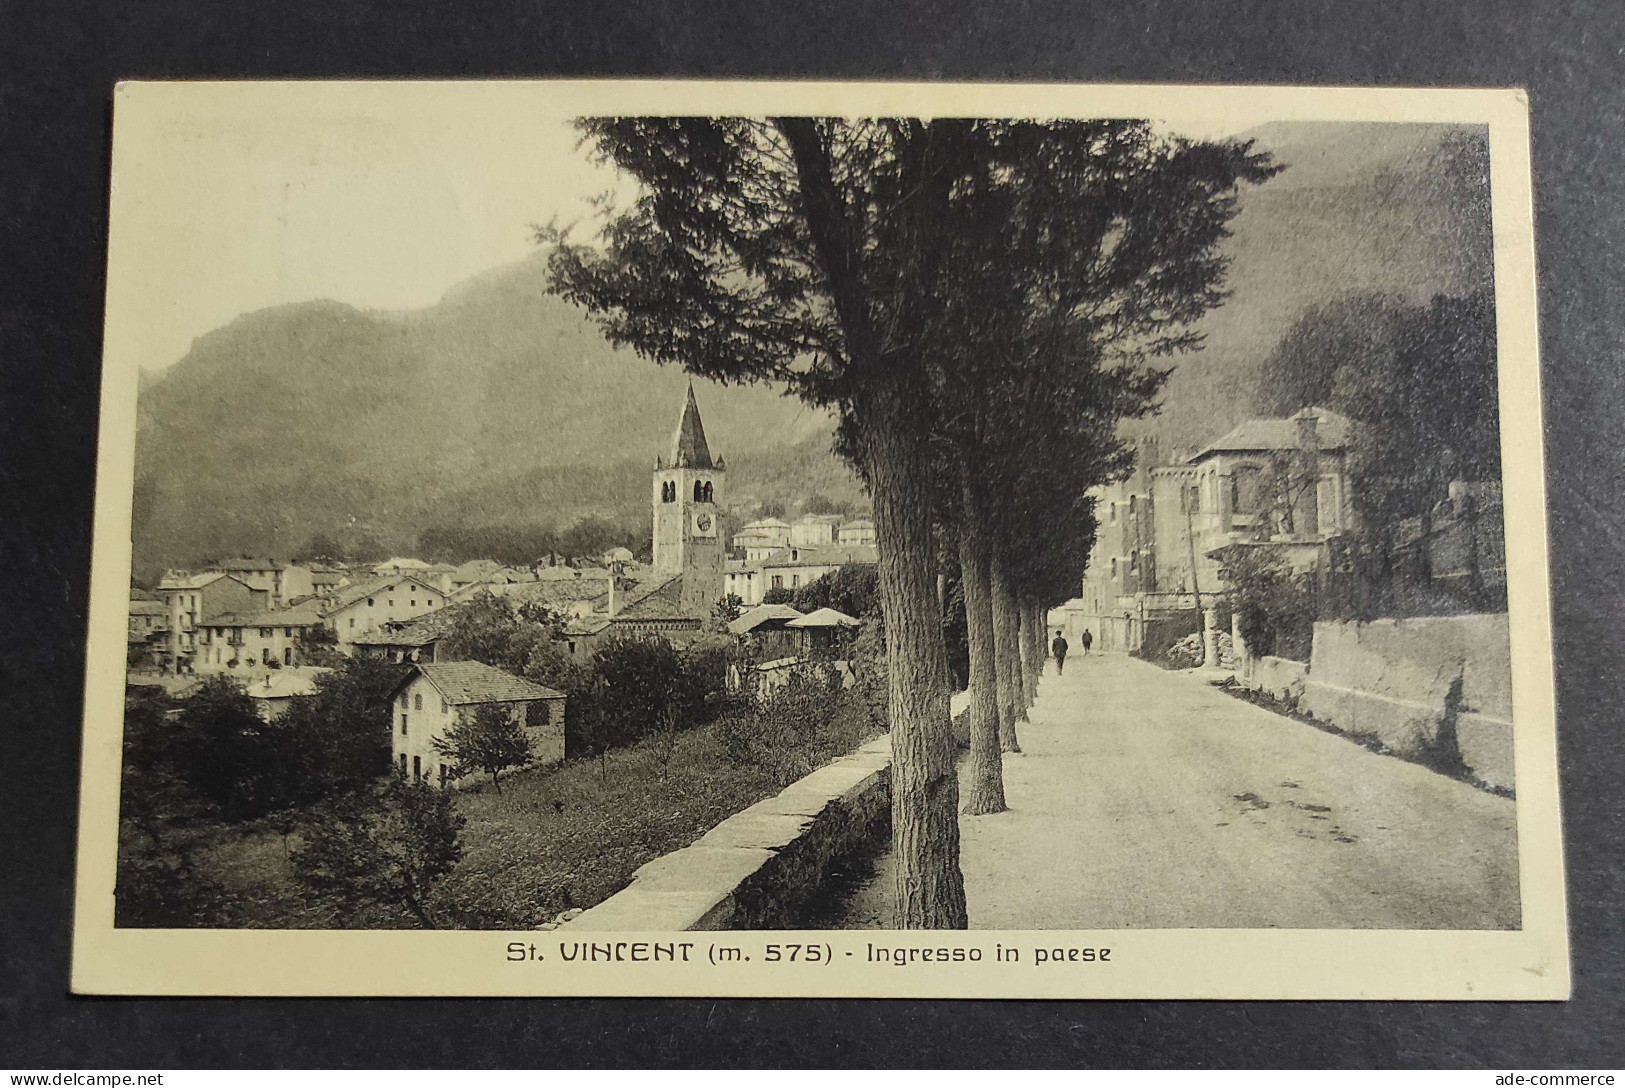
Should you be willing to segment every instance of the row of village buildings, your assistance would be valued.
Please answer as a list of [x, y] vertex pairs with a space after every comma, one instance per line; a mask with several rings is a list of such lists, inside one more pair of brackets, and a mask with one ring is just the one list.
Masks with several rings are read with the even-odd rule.
[[[399, 557], [367, 567], [284, 563], [265, 557], [239, 556], [212, 562], [195, 571], [168, 571], [153, 591], [132, 592], [127, 639], [141, 665], [166, 671], [205, 674], [299, 665], [301, 643], [314, 628], [327, 628], [341, 653], [371, 653], [398, 661], [430, 660], [446, 626], [439, 612], [487, 592], [518, 604], [539, 603], [565, 617], [571, 655], [590, 659], [592, 646], [607, 632], [644, 633], [697, 629], [703, 615], [680, 615], [678, 593], [682, 573], [638, 563], [628, 549], [619, 548], [590, 559], [546, 558], [527, 568], [478, 559], [455, 566]], [[727, 561], [722, 592], [736, 594], [746, 609], [760, 604], [769, 589], [796, 589], [846, 564], [874, 562], [874, 525], [868, 520], [811, 514], [792, 524], [773, 517], [752, 522], [732, 537], [735, 555]]]

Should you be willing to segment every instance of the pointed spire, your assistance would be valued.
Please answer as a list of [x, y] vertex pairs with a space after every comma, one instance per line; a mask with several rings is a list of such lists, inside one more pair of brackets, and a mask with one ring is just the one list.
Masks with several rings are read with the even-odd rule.
[[673, 467], [713, 468], [714, 464], [708, 448], [691, 380], [688, 386], [686, 400], [673, 441], [671, 463]]

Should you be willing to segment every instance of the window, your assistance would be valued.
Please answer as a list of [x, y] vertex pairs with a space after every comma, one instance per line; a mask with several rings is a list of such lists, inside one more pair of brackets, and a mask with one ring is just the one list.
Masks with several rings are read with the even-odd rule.
[[801, 579], [799, 574], [793, 574], [791, 584], [792, 588], [799, 588], [801, 583]]
[[291, 647], [285, 647], [283, 651], [283, 663], [286, 665], [292, 665], [292, 651]]
[[408, 604], [412, 607], [416, 607], [416, 599], [410, 599]]
[[285, 628], [284, 633], [285, 637], [290, 638], [294, 637], [294, 632], [292, 628]]
[[394, 608], [394, 599], [389, 599], [388, 603], [389, 607]]
[[572, 655], [576, 653], [576, 642], [573, 640], [568, 640], [568, 652], [572, 654]]
[[1111, 577], [1115, 578], [1118, 574], [1118, 560], [1116, 557], [1112, 557], [1110, 563]]
[[447, 766], [443, 763], [439, 763], [438, 770], [439, 784], [443, 787], [446, 785], [448, 774]]
[[403, 775], [405, 774], [407, 767], [407, 755], [403, 752], [400, 756], [400, 768]]
[[356, 626], [356, 621], [354, 617], [351, 617], [348, 622], [348, 625], [351, 630]]
[[783, 588], [783, 575], [773, 575], [771, 580], [772, 588]]
[[443, 715], [449, 713], [449, 702], [443, 698], [441, 700], [441, 712]]
[[269, 647], [262, 647], [262, 664], [269, 665], [271, 658], [271, 651]]
[[421, 757], [417, 756], [412, 756], [412, 770], [414, 781], [420, 781], [422, 777], [421, 768]]
[[1117, 504], [1114, 502], [1109, 505], [1109, 521], [1111, 524], [1115, 524], [1117, 520]]
[[403, 710], [407, 708], [409, 704], [408, 700], [409, 698], [408, 693], [402, 692], [400, 699], [400, 706]]
[[1247, 515], [1259, 513], [1262, 499], [1262, 473], [1256, 466], [1239, 467], [1232, 477], [1231, 485], [1233, 513]]
[[273, 634], [273, 629], [264, 627], [259, 628], [259, 634], [261, 638], [270, 638]]
[[367, 603], [368, 607], [374, 607], [374, 598], [368, 598]]
[[401, 735], [408, 736], [409, 715], [403, 712], [400, 719]]
[[696, 479], [693, 489], [693, 500], [697, 503], [704, 501], [704, 489], [702, 483]]
[[423, 704], [422, 696], [421, 693], [414, 696], [414, 701], [413, 710], [422, 710]]

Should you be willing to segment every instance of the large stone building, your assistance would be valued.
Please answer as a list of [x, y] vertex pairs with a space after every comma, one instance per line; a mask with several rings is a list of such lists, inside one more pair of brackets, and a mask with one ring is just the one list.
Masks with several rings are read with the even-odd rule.
[[286, 564], [270, 558], [242, 555], [214, 561], [202, 569], [206, 572], [227, 574], [254, 588], [269, 593], [271, 608], [281, 608], [294, 599], [310, 596], [314, 591], [312, 572], [308, 567]]
[[1354, 527], [1345, 464], [1351, 421], [1326, 409], [1312, 406], [1289, 418], [1248, 420], [1188, 459], [1163, 464], [1155, 441], [1142, 443], [1134, 470], [1124, 480], [1095, 490], [1098, 532], [1078, 597], [1052, 617], [1075, 645], [1086, 628], [1097, 648], [1139, 650], [1150, 642], [1155, 653], [1165, 643], [1199, 629], [1198, 601], [1210, 608], [1224, 591], [1223, 551], [1230, 546], [1277, 546], [1299, 572], [1325, 564], [1327, 540]]
[[159, 582], [156, 591], [168, 608], [168, 645], [162, 661], [164, 669], [179, 672], [190, 671], [197, 648], [197, 632], [204, 618], [226, 612], [264, 610], [272, 606], [270, 589], [255, 588], [231, 575], [220, 572], [195, 573], [183, 571], [170, 571]]
[[300, 663], [301, 641], [311, 629], [322, 625], [322, 618], [314, 609], [296, 608], [286, 610], [223, 612], [203, 617], [196, 631], [196, 652], [193, 661], [194, 670], [200, 673], [216, 673], [228, 670], [290, 666]]

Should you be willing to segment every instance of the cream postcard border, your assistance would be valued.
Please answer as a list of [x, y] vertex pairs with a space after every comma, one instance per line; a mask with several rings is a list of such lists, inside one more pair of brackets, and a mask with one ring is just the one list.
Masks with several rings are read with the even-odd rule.
[[[197, 995], [477, 995], [830, 996], [1110, 998], [1565, 999], [1570, 985], [1558, 780], [1534, 262], [1527, 96], [1518, 90], [1306, 88], [1302, 87], [626, 81], [502, 81], [498, 82], [300, 82], [124, 83], [115, 92], [108, 278], [84, 725], [72, 982], [75, 993]], [[182, 109], [223, 117], [258, 112], [319, 118], [337, 109], [381, 115], [486, 109], [547, 118], [629, 113], [1147, 117], [1186, 127], [1296, 120], [1485, 123], [1490, 129], [1500, 393], [1513, 672], [1518, 845], [1523, 928], [1518, 931], [1193, 930], [615, 934], [581, 934], [579, 939], [693, 941], [695, 963], [564, 963], [556, 955], [558, 933], [114, 929], [113, 922], [137, 383], [136, 360], [122, 346], [127, 330], [162, 317], [138, 310], [127, 291], [149, 257], [127, 245], [125, 228], [141, 214], [141, 195], [120, 184], [124, 165], [156, 152], [154, 127]], [[869, 946], [984, 949], [983, 962], [899, 967], [865, 962]], [[751, 950], [793, 941], [830, 947], [832, 964], [768, 964]], [[1110, 947], [1109, 962], [1034, 966], [1031, 948]], [[712, 967], [704, 955], [714, 941], [751, 955], [750, 961]], [[509, 962], [509, 942], [538, 946], [546, 960]], [[1025, 950], [1020, 964], [991, 962], [995, 944]]]

